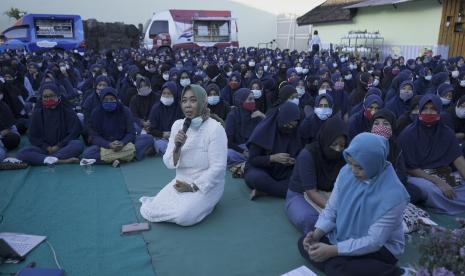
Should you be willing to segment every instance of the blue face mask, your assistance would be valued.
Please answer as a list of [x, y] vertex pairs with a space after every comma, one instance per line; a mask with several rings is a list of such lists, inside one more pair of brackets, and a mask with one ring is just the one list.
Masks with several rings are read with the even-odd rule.
[[201, 125], [203, 122], [203, 120], [201, 116], [198, 116], [196, 117], [191, 120], [191, 124], [190, 126], [196, 129], [198, 129]]
[[112, 111], [116, 110], [117, 106], [117, 102], [104, 102], [102, 103], [102, 107], [105, 111], [109, 112], [113, 112]]

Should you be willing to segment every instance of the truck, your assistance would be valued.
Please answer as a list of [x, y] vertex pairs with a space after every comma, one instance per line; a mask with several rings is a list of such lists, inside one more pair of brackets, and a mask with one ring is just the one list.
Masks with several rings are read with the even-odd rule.
[[85, 49], [85, 44], [83, 24], [80, 15], [50, 14], [26, 14], [21, 18], [11, 27], [3, 31], [0, 35], [0, 50], [13, 49], [17, 49], [21, 48], [27, 51], [39, 51], [54, 48], [64, 50], [75, 50], [82, 53]]
[[174, 10], [155, 12], [144, 28], [142, 45], [147, 49], [161, 49], [166, 48], [175, 50], [181, 48], [189, 48], [212, 47], [218, 48], [233, 47], [239, 47], [237, 21], [233, 16], [232, 11], [210, 10]]

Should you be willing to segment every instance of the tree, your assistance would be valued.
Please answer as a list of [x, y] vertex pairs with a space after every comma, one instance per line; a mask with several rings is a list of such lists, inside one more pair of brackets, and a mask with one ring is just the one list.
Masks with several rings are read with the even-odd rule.
[[15, 8], [11, 7], [9, 11], [4, 12], [5, 15], [11, 18], [13, 18], [17, 20], [21, 18], [23, 15], [27, 13], [26, 11], [22, 11], [17, 8]]

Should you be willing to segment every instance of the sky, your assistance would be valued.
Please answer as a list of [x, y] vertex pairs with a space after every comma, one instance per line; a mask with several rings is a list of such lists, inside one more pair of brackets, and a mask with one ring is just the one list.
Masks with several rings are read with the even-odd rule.
[[326, 0], [204, 0], [185, 1], [181, 0], [139, 0], [135, 1], [107, 0], [13, 0], [0, 0], [2, 4], [0, 8], [0, 31], [10, 27], [15, 21], [7, 17], [4, 12], [12, 7], [32, 13], [51, 13], [78, 14], [84, 19], [94, 18], [103, 22], [121, 22], [132, 24], [144, 23], [151, 18], [153, 12], [171, 9], [200, 9], [223, 10], [231, 10], [238, 20], [239, 32], [239, 39], [242, 45], [247, 46], [255, 45], [259, 42], [270, 41], [276, 37], [276, 15], [283, 13], [294, 13], [300, 16]]

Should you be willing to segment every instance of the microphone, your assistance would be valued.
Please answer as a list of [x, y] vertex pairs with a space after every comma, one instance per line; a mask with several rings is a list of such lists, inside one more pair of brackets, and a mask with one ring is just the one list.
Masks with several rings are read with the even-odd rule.
[[[186, 116], [184, 123], [183, 122], [183, 127], [182, 129], [184, 133], [186, 133], [190, 126], [191, 122], [191, 118], [187, 118]], [[176, 142], [175, 145], [175, 153], [179, 153], [180, 150], [182, 146], [182, 144], [178, 142]]]

